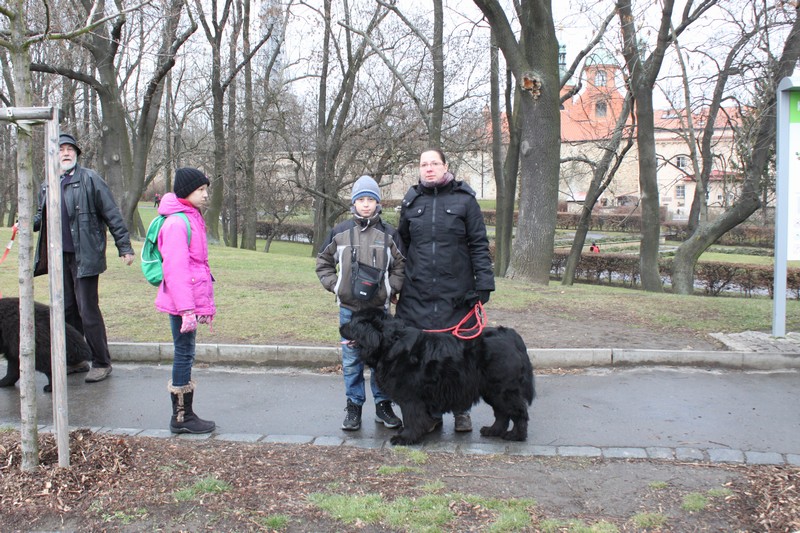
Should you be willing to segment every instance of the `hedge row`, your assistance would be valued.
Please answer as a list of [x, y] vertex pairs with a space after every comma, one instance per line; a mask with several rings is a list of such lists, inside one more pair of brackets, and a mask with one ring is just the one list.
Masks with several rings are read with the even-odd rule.
[[256, 233], [259, 238], [272, 238], [282, 240], [301, 242], [312, 242], [313, 238], [313, 225], [305, 223], [286, 223], [276, 226], [273, 222], [258, 221], [256, 227]]
[[[751, 296], [755, 293], [767, 293], [772, 297], [774, 288], [773, 267], [743, 264], [712, 262], [701, 262], [696, 265], [695, 282], [702, 287], [705, 294], [716, 296], [724, 290], [737, 291], [747, 296]], [[575, 272], [575, 279], [598, 283], [618, 284], [636, 286], [640, 281], [639, 257], [626, 254], [583, 254]], [[794, 297], [800, 300], [800, 269], [788, 269], [787, 278], [787, 291]], [[553, 257], [551, 272], [557, 279], [561, 279], [569, 253], [556, 252]], [[659, 270], [665, 284], [671, 285], [670, 275], [672, 258], [662, 258], [659, 262]]]

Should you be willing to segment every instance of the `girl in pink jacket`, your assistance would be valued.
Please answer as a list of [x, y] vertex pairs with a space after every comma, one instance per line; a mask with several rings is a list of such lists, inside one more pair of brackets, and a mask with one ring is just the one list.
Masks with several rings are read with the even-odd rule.
[[[181, 168], [176, 170], [174, 181], [174, 193], [167, 193], [161, 200], [158, 210], [159, 214], [167, 216], [158, 236], [158, 248], [163, 257], [163, 280], [159, 287], [155, 303], [156, 310], [169, 314], [174, 347], [172, 378], [168, 384], [172, 402], [171, 433], [209, 433], [216, 427], [214, 422], [201, 419], [192, 410], [195, 382], [190, 378], [195, 355], [196, 330], [198, 323], [211, 323], [216, 312], [213, 291], [213, 280], [208, 263], [208, 251], [205, 223], [201, 210], [207, 206], [209, 199], [208, 187], [210, 182], [203, 172], [194, 168]], [[192, 230], [190, 235], [184, 218], [180, 216], [168, 216], [179, 212], [184, 213]]]

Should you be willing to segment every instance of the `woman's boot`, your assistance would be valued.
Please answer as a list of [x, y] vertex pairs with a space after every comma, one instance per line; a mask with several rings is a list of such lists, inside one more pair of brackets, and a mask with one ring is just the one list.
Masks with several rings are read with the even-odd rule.
[[172, 433], [188, 433], [199, 434], [212, 432], [216, 426], [213, 421], [207, 421], [200, 418], [194, 413], [192, 408], [195, 385], [195, 381], [190, 381], [187, 385], [176, 387], [172, 385], [172, 380], [168, 385], [168, 389], [171, 395], [173, 413], [170, 422], [170, 429]]

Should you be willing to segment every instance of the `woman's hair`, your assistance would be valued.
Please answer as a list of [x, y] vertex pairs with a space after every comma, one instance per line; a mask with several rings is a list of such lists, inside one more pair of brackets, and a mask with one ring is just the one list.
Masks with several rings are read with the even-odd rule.
[[437, 153], [441, 159], [442, 163], [447, 164], [445, 155], [441, 149], [435, 148], [426, 148], [428, 149], [424, 149], [421, 153], [432, 151]]

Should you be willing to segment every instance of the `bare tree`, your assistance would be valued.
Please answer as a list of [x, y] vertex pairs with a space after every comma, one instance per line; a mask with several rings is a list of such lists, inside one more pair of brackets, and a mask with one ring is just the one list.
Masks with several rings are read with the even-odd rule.
[[623, 40], [623, 48], [630, 90], [634, 95], [637, 127], [637, 142], [642, 214], [642, 238], [640, 246], [640, 272], [643, 289], [660, 293], [662, 286], [658, 263], [660, 230], [660, 218], [653, 97], [653, 92], [668, 45], [711, 7], [716, 4], [716, 0], [703, 0], [695, 7], [691, 1], [686, 4], [679, 24], [673, 28], [672, 21], [675, 0], [667, 0], [663, 2], [655, 47], [648, 55], [636, 26], [638, 20], [633, 16], [632, 0], [617, 0], [617, 6]]
[[217, 0], [211, 0], [210, 6], [206, 9], [202, 0], [195, 0], [196, 9], [211, 49], [211, 76], [210, 81], [212, 100], [212, 124], [214, 143], [213, 175], [214, 181], [209, 209], [206, 214], [207, 230], [210, 240], [220, 241], [219, 220], [223, 210], [224, 193], [226, 186], [224, 171], [228, 160], [225, 121], [225, 94], [244, 66], [249, 63], [258, 51], [271, 37], [271, 33], [267, 32], [240, 61], [232, 51], [229, 55], [229, 69], [223, 74], [222, 63], [222, 47], [227, 41], [232, 50], [238, 49], [233, 41], [238, 40], [238, 29], [235, 38], [226, 35], [226, 28], [234, 5], [233, 0], [223, 0], [221, 9]]
[[[318, 89], [316, 129], [315, 184], [313, 191], [308, 191], [315, 196], [314, 215], [314, 241], [312, 249], [313, 255], [341, 212], [341, 203], [337, 198], [342, 186], [337, 178], [337, 161], [344, 145], [346, 129], [351, 117], [351, 113], [358, 75], [367, 58], [368, 41], [364, 38], [354, 43], [353, 32], [347, 29], [353, 27], [348, 0], [343, 1], [344, 32], [343, 43], [339, 42], [334, 32], [331, 0], [324, 0], [322, 13], [324, 28], [321, 65]], [[364, 35], [371, 35], [389, 12], [386, 8], [376, 5], [363, 31]], [[338, 68], [338, 84], [329, 101], [328, 90], [334, 88], [334, 68]], [[332, 57], [339, 62], [331, 64]]]
[[[119, 204], [128, 227], [134, 229], [137, 204], [144, 187], [147, 159], [158, 117], [163, 90], [164, 78], [174, 64], [175, 56], [182, 45], [197, 28], [193, 23], [178, 36], [178, 31], [184, 0], [163, 0], [162, 37], [161, 44], [156, 56], [154, 69], [150, 74], [141, 95], [142, 100], [139, 108], [130, 113], [126, 103], [125, 84], [141, 65], [142, 58], [132, 62], [127, 72], [118, 71], [119, 56], [130, 50], [122, 45], [123, 34], [128, 20], [120, 0], [115, 1], [121, 15], [112, 18], [104, 16], [105, 0], [82, 0], [73, 5], [73, 11], [66, 20], [90, 20], [94, 31], [66, 33], [60, 37], [78, 45], [92, 56], [92, 66], [83, 71], [75, 69], [74, 55], [67, 54], [64, 64], [37, 63], [31, 64], [31, 70], [57, 74], [90, 86], [98, 96], [102, 113], [101, 141], [102, 171]], [[131, 131], [128, 127], [129, 121], [134, 124]]]
[[558, 47], [553, 20], [550, 0], [534, 0], [515, 5], [521, 28], [518, 41], [505, 12], [497, 0], [473, 0], [489, 22], [498, 45], [503, 52], [506, 62], [514, 74], [520, 93], [520, 203], [518, 228], [507, 277], [518, 278], [541, 284], [549, 282], [555, 230], [558, 189], [558, 174], [560, 143], [560, 119], [559, 112], [560, 82], [558, 72]]
[[[791, 75], [800, 56], [800, 3], [787, 14], [792, 18], [791, 29], [779, 57], [771, 57], [767, 62], [767, 68], [761, 74], [762, 83], [758, 83], [758, 102], [752, 112], [755, 133], [747, 144], [747, 156], [742, 160], [744, 175], [741, 193], [733, 205], [714, 221], [692, 218], [696, 225], [690, 237], [678, 247], [672, 265], [672, 275], [673, 291], [682, 294], [692, 294], [694, 287], [694, 269], [699, 256], [722, 235], [748, 218], [761, 206], [765, 184], [763, 179], [774, 147], [776, 131], [776, 118], [775, 111], [777, 86], [784, 77]], [[701, 140], [700, 156], [703, 166], [700, 180], [707, 182], [713, 163], [710, 144], [717, 115], [720, 111], [724, 88], [731, 74], [740, 70], [734, 64], [734, 60], [742, 50], [743, 43], [758, 34], [766, 41], [773, 28], [767, 22], [767, 8], [756, 19], [764, 22], [757, 24], [757, 32], [743, 32], [739, 39], [730, 50], [718, 75]], [[701, 198], [695, 197], [692, 209], [693, 218], [698, 209], [694, 204], [705, 201], [705, 195]]]

